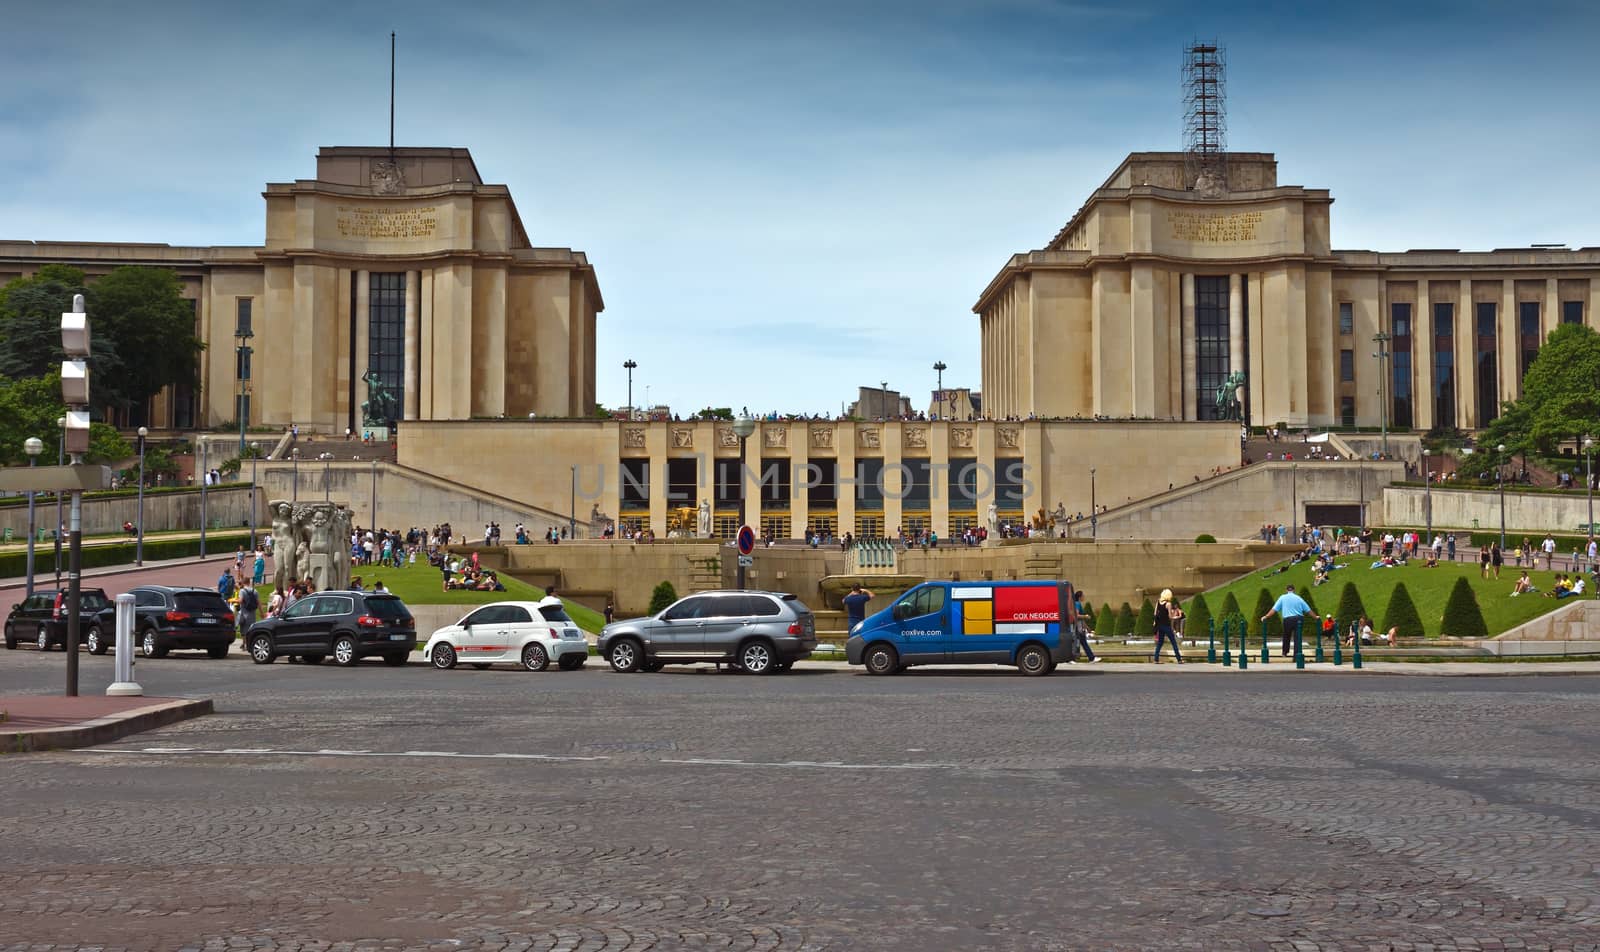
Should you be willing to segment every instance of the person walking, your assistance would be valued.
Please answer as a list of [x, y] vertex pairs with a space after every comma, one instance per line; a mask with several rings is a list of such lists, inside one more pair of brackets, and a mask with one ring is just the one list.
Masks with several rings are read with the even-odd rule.
[[1296, 593], [1293, 585], [1288, 585], [1283, 595], [1279, 597], [1267, 614], [1260, 619], [1263, 623], [1275, 613], [1283, 619], [1282, 656], [1288, 657], [1299, 635], [1301, 626], [1305, 617], [1312, 614], [1309, 604]]
[[1155, 613], [1155, 645], [1153, 662], [1159, 665], [1161, 648], [1164, 639], [1171, 644], [1175, 662], [1179, 664], [1183, 663], [1175, 633], [1175, 624], [1183, 617], [1181, 610], [1173, 600], [1173, 594], [1170, 589], [1164, 589], [1161, 593]]
[[[1077, 640], [1079, 648], [1087, 659], [1087, 663], [1098, 663], [1102, 660], [1094, 653], [1087, 639], [1088, 628], [1085, 610], [1086, 598], [1082, 592], [1074, 591], [1073, 601], [1076, 618], [1072, 631], [1072, 636]], [[1074, 659], [1068, 662], [1074, 664], [1079, 663]]]
[[1480, 577], [1486, 580], [1489, 576], [1491, 553], [1489, 546], [1482, 546], [1479, 551], [1480, 567]]
[[257, 549], [254, 554], [254, 558], [252, 568], [252, 580], [255, 587], [264, 584], [266, 568], [265, 555], [262, 550]]
[[231, 571], [225, 568], [220, 575], [216, 587], [217, 592], [226, 600], [232, 598], [234, 591], [234, 577]]
[[246, 579], [240, 588], [237, 608], [238, 630], [242, 643], [247, 639], [249, 629], [254, 623], [259, 606], [259, 597], [252, 582]]
[[1446, 547], [1449, 561], [1455, 561], [1456, 555], [1456, 538], [1453, 532], [1446, 536]]
[[852, 587], [850, 593], [845, 596], [842, 601], [847, 613], [847, 633], [854, 630], [856, 625], [864, 622], [865, 614], [865, 605], [874, 598], [874, 593], [866, 589], [859, 583], [855, 583]]
[[1497, 541], [1490, 546], [1490, 563], [1492, 567], [1494, 577], [1497, 581], [1500, 577], [1500, 572], [1504, 561], [1503, 554]]

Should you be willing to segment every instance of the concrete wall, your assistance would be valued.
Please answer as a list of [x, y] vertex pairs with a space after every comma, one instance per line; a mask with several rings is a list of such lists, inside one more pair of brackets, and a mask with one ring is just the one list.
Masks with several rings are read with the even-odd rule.
[[[1433, 526], [1497, 531], [1501, 524], [1501, 494], [1495, 490], [1475, 490], [1434, 487], [1431, 491], [1418, 487], [1385, 487], [1382, 498], [1384, 522], [1390, 525], [1423, 526], [1427, 524], [1430, 495]], [[1505, 527], [1509, 533], [1543, 532], [1574, 533], [1589, 520], [1589, 505], [1585, 493], [1557, 494], [1520, 493], [1508, 490], [1504, 494]]]
[[[201, 492], [196, 491], [148, 493], [144, 501], [144, 527], [147, 532], [200, 528]], [[82, 523], [84, 535], [120, 533], [124, 522], [138, 522], [138, 498], [133, 495], [128, 497], [86, 498], [83, 504]], [[250, 486], [230, 484], [206, 492], [206, 522], [213, 527], [233, 528], [249, 524]], [[0, 528], [11, 528], [16, 541], [25, 541], [28, 523], [26, 504], [0, 510]], [[50, 529], [55, 521], [54, 497], [41, 494], [37, 502], [36, 524], [39, 528]], [[70, 500], [63, 502], [63, 520], [70, 518]]]
[[[1381, 503], [1381, 490], [1390, 483], [1403, 477], [1403, 464], [1398, 462], [1364, 463], [1322, 461], [1299, 463], [1259, 463], [1099, 515], [1097, 539], [1192, 539], [1204, 532], [1221, 539], [1250, 539], [1264, 523], [1293, 524], [1303, 520], [1307, 505], [1368, 503], [1370, 522]], [[1071, 527], [1076, 537], [1089, 535], [1089, 520], [1080, 520]]]
[[673, 540], [646, 544], [590, 541], [552, 545], [540, 543], [524, 546], [506, 546], [503, 556], [508, 571], [536, 582], [557, 581], [569, 595], [581, 592], [605, 592], [614, 596], [619, 617], [645, 612], [655, 585], [669, 580], [679, 594], [721, 587], [720, 562], [732, 563], [735, 550], [709, 541]]

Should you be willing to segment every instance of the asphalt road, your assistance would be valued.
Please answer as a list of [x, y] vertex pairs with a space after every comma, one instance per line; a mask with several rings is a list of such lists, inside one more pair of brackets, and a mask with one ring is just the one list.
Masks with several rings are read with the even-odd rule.
[[[95, 749], [0, 759], [0, 948], [507, 949], [1393, 949], [1595, 948], [1600, 939], [1600, 678], [1229, 678], [1173, 671], [1109, 674], [1084, 666], [1041, 680], [1001, 671], [915, 672], [888, 680], [832, 671], [764, 678], [688, 671], [622, 676], [592, 663], [581, 672], [304, 667], [175, 657], [138, 664], [148, 692], [213, 695], [218, 714]], [[58, 689], [61, 653], [0, 652], [0, 693]], [[110, 659], [84, 657], [85, 693], [110, 681]]]

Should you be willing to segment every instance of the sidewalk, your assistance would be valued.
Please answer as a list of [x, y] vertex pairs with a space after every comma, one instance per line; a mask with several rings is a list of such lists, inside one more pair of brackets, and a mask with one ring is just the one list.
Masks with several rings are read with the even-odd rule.
[[[202, 558], [194, 556], [165, 560], [146, 560], [142, 568], [131, 563], [85, 569], [80, 573], [85, 587], [108, 587], [89, 583], [91, 579], [106, 579], [127, 575], [142, 575], [146, 573], [157, 573], [163, 577], [141, 578], [124, 586], [110, 586], [118, 592], [137, 584], [164, 584], [172, 570], [180, 570], [173, 582], [179, 584], [197, 584], [207, 587], [213, 586], [218, 572], [211, 572], [209, 578], [190, 578], [183, 569], [223, 562], [232, 565], [233, 552], [219, 552]], [[10, 607], [6, 598], [14, 592], [21, 593], [26, 587], [26, 577], [0, 578], [0, 607]], [[55, 588], [55, 572], [35, 574], [35, 588]], [[62, 572], [62, 584], [65, 588], [67, 572]], [[108, 590], [108, 595], [116, 593]]]
[[0, 753], [28, 752], [93, 746], [117, 740], [125, 736], [211, 713], [214, 707], [211, 699], [194, 699], [149, 697], [67, 696], [40, 694], [0, 696]]

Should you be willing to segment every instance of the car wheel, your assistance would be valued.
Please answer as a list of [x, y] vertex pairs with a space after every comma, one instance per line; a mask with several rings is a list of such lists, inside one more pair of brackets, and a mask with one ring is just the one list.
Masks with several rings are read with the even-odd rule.
[[252, 660], [258, 664], [270, 664], [274, 659], [272, 639], [266, 634], [253, 634], [249, 644], [249, 649]]
[[434, 647], [430, 659], [432, 664], [436, 669], [447, 670], [454, 668], [457, 663], [457, 653], [449, 643], [441, 643]]
[[522, 665], [528, 670], [537, 672], [545, 670], [548, 665], [548, 654], [543, 646], [535, 642], [524, 647], [521, 656]]
[[632, 673], [639, 670], [644, 662], [642, 646], [636, 641], [632, 639], [622, 639], [612, 646], [609, 653], [608, 660], [613, 669], [620, 673]]
[[225, 644], [211, 647], [207, 649], [208, 658], [219, 659], [226, 657], [229, 651], [230, 645]]
[[1025, 676], [1041, 676], [1049, 674], [1051, 669], [1050, 655], [1041, 645], [1031, 643], [1022, 647], [1017, 656], [1017, 666]]
[[89, 628], [85, 638], [85, 645], [89, 653], [93, 655], [104, 655], [109, 648], [105, 642], [100, 627], [96, 625]]
[[900, 669], [897, 652], [891, 645], [879, 643], [874, 645], [869, 648], [864, 658], [864, 664], [868, 674], [879, 675], [897, 674]]
[[44, 652], [49, 651], [51, 646], [48, 631], [45, 627], [41, 626], [37, 634], [36, 641], [37, 650]]
[[301, 662], [308, 665], [316, 665], [320, 664], [324, 661], [326, 656], [321, 654], [309, 654], [301, 657]]
[[333, 642], [332, 654], [336, 664], [347, 667], [355, 664], [358, 659], [356, 642], [353, 637], [347, 634], [337, 636]]
[[156, 628], [147, 628], [141, 636], [141, 653], [148, 658], [161, 658], [166, 656], [167, 650], [160, 645]]
[[7, 650], [14, 650], [17, 646], [17, 639], [13, 627], [10, 623], [6, 623], [4, 630], [4, 643]]
[[383, 660], [386, 665], [392, 667], [400, 667], [406, 665], [409, 659], [409, 652], [407, 653], [399, 653], [387, 654], [383, 656]]
[[587, 659], [586, 655], [578, 654], [570, 654], [561, 657], [558, 661], [558, 665], [561, 670], [569, 671], [581, 669], [584, 665]]
[[748, 673], [756, 675], [764, 675], [777, 673], [777, 658], [769, 642], [755, 639], [742, 646], [738, 656], [739, 665]]

